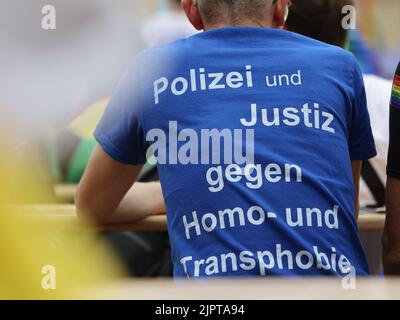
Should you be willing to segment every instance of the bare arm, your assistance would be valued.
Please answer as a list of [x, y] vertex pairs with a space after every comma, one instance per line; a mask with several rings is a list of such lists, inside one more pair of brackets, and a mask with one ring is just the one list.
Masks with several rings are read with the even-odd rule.
[[387, 210], [385, 226], [383, 237], [383, 260], [384, 270], [386, 275], [400, 275], [400, 180], [389, 177], [387, 187]]
[[352, 169], [353, 177], [355, 188], [355, 211], [356, 219], [358, 219], [359, 215], [360, 204], [359, 203], [359, 196], [360, 180], [362, 164], [362, 161], [352, 161]]
[[93, 153], [75, 196], [75, 201], [79, 215], [96, 223], [108, 223], [131, 222], [142, 219], [148, 216], [152, 215], [165, 213], [165, 208], [160, 183], [135, 183], [136, 180], [143, 166], [134, 166], [122, 164], [114, 160], [104, 152], [102, 148], [98, 146]]

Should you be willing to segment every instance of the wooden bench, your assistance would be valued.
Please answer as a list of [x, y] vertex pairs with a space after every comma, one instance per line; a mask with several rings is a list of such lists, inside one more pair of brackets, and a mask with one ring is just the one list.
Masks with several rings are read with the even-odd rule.
[[40, 220], [50, 223], [54, 223], [64, 229], [92, 229], [98, 231], [105, 231], [109, 232], [116, 231], [150, 231], [158, 232], [167, 231], [167, 223], [165, 215], [156, 216], [152, 216], [140, 221], [130, 223], [116, 224], [111, 224], [95, 226], [83, 223], [78, 220], [75, 205], [20, 205], [12, 207], [12, 212], [27, 219]]
[[[13, 211], [18, 214], [31, 219], [43, 219], [44, 221], [57, 223], [64, 228], [89, 228], [101, 231], [167, 231], [167, 220], [165, 215], [153, 216], [137, 222], [129, 223], [94, 226], [90, 226], [78, 223], [78, 219], [76, 213], [76, 209], [74, 205], [70, 204], [64, 205], [23, 205], [13, 207]], [[359, 219], [359, 226], [360, 230], [382, 230], [385, 222], [385, 214], [370, 213], [362, 212]]]
[[58, 184], [54, 186], [54, 193], [57, 199], [60, 199], [58, 200], [68, 202], [72, 203], [73, 202], [75, 193], [77, 189], [77, 185], [69, 184]]
[[368, 299], [381, 300], [400, 300], [400, 278], [385, 279], [381, 278], [368, 278], [364, 279], [358, 278], [355, 283], [356, 289], [345, 290], [340, 279], [326, 278], [280, 279], [257, 278], [253, 280], [246, 279], [203, 281], [196, 281], [142, 280], [122, 281], [108, 284], [83, 292], [92, 298], [99, 299], [142, 300], [169, 300], [173, 299], [186, 300], [200, 300], [199, 302], [207, 300], [297, 300], [349, 300], [353, 299], [362, 300]]

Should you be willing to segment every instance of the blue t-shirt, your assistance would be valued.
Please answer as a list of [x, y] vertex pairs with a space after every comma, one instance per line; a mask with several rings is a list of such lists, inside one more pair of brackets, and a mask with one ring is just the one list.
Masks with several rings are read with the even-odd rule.
[[166, 205], [175, 277], [199, 277], [301, 275], [365, 275], [369, 273], [365, 254], [359, 239], [354, 209], [355, 200], [351, 161], [369, 159], [376, 155], [361, 72], [353, 56], [344, 50], [286, 31], [248, 27], [228, 27], [207, 32], [164, 46], [145, 51], [137, 56], [118, 87], [95, 133], [97, 141], [111, 157], [120, 162], [135, 165], [144, 163], [153, 153], [156, 157]]

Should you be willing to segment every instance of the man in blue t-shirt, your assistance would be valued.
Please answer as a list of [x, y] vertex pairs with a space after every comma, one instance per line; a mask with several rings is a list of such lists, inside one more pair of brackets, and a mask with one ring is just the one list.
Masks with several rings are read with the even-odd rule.
[[[288, 12], [289, 0], [183, 0], [182, 4], [192, 25], [205, 32], [177, 42], [145, 51], [136, 57], [117, 89], [95, 133], [99, 145], [91, 160], [76, 197], [79, 213], [100, 222], [115, 222], [130, 221], [163, 212], [163, 197], [165, 199], [175, 276], [192, 278], [207, 277], [298, 275], [365, 275], [369, 273], [366, 258], [358, 237], [356, 218], [358, 213], [357, 202], [361, 161], [376, 155], [369, 119], [362, 76], [354, 57], [342, 49], [282, 30]], [[153, 155], [157, 161], [163, 196], [158, 185], [133, 185], [144, 162]]]

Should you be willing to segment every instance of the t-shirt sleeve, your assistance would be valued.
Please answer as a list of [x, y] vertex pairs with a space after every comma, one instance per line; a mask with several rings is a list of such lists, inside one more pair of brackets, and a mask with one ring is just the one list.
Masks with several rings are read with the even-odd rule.
[[350, 156], [352, 161], [363, 160], [367, 160], [375, 157], [377, 153], [373, 136], [367, 104], [364, 81], [360, 68], [354, 60], [353, 82], [354, 94], [352, 104], [352, 115], [349, 139], [349, 146]]
[[400, 179], [400, 63], [395, 75], [392, 93], [390, 111], [390, 140], [389, 147], [388, 162], [387, 173], [389, 177]]
[[94, 133], [95, 138], [104, 151], [115, 160], [123, 164], [138, 165], [146, 163], [146, 147], [144, 135], [144, 130], [141, 121], [141, 115], [143, 111], [142, 98], [140, 95], [140, 83], [136, 80], [138, 76], [134, 71], [139, 69], [133, 67], [134, 62], [129, 68], [125, 75], [116, 88], [100, 122], [97, 127]]

